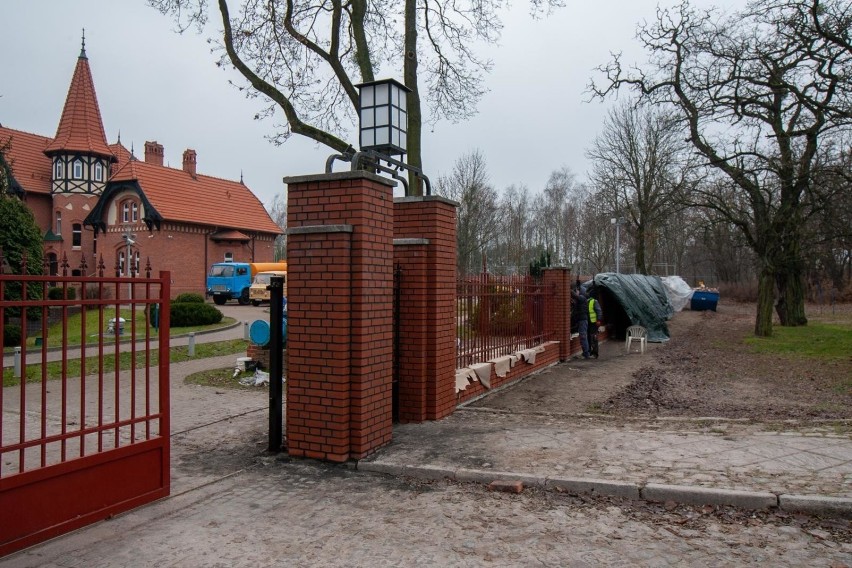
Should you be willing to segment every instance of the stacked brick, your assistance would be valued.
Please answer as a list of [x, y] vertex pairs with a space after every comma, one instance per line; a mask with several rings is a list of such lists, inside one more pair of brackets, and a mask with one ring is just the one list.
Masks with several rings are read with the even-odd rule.
[[288, 331], [287, 444], [290, 455], [337, 461], [362, 458], [391, 439], [392, 294], [393, 219], [392, 182], [372, 174], [344, 172], [333, 174], [288, 179], [288, 301], [289, 323]]
[[453, 412], [457, 403], [455, 390], [456, 308], [456, 204], [439, 196], [397, 198], [394, 208], [394, 261], [402, 270], [401, 290], [398, 375], [399, 385], [399, 421], [404, 422], [418, 422], [443, 418]]

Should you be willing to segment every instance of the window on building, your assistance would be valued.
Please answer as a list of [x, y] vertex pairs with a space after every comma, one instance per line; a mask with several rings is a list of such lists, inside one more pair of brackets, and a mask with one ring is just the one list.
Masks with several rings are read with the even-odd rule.
[[139, 208], [137, 203], [133, 202], [132, 204], [131, 202], [131, 218], [132, 222], [138, 222], [139, 216]]
[[55, 232], [57, 236], [61, 236], [62, 231], [61, 222], [61, 215], [62, 217], [61, 211], [56, 211], [55, 222]]
[[64, 175], [64, 171], [63, 164], [61, 158], [57, 157], [54, 163], [54, 180], [61, 180]]
[[93, 231], [93, 239], [92, 241], [93, 245], [92, 250], [93, 248], [93, 255], [97, 253], [98, 251], [97, 243], [98, 241], [98, 235], [96, 230], [94, 233]]
[[124, 251], [119, 251], [118, 256], [119, 273], [122, 275], [126, 274], [125, 273], [125, 255]]
[[228, 252], [224, 253], [224, 262], [233, 262], [233, 253], [231, 252]]
[[76, 223], [72, 225], [72, 247], [78, 249], [81, 247], [82, 237], [82, 224]]
[[103, 181], [104, 168], [101, 162], [97, 162], [94, 167], [94, 180], [98, 182]]
[[129, 215], [130, 207], [129, 202], [125, 201], [126, 202], [123, 202], [121, 206], [122, 216], [122, 221], [123, 223], [127, 223], [129, 222], [130, 214]]
[[78, 158], [73, 161], [73, 173], [72, 175], [73, 179], [83, 179], [83, 163], [81, 159]]
[[49, 275], [54, 276], [58, 274], [58, 259], [56, 253], [48, 253], [47, 257], [48, 263], [48, 269]]
[[140, 270], [140, 254], [137, 250], [131, 254], [132, 258], [132, 263], [133, 261], [132, 268], [136, 274], [139, 274]]

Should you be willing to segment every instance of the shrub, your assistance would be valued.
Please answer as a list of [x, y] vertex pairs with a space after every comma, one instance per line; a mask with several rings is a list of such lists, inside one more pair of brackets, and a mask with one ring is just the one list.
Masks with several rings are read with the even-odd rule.
[[219, 323], [222, 319], [223, 313], [208, 303], [184, 302], [176, 302], [171, 305], [170, 321], [171, 327], [184, 327], [208, 325]]
[[88, 284], [85, 289], [85, 299], [110, 299], [112, 296], [112, 292], [109, 287], [105, 287], [101, 288], [98, 284]]
[[[51, 300], [64, 300], [62, 299], [72, 300], [76, 299], [76, 288], [72, 287], [65, 288], [58, 286], [48, 288], [48, 299]], [[67, 290], [67, 297], [63, 298], [63, 294], [64, 290]]]
[[203, 296], [197, 293], [180, 293], [173, 301], [173, 303], [205, 303], [205, 300]]
[[14, 324], [6, 324], [4, 327], [3, 347], [10, 347], [20, 345], [22, 331], [20, 325]]

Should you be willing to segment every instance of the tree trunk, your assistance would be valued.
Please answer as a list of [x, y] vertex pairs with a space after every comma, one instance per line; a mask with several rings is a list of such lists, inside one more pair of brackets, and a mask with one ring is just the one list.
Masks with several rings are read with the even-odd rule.
[[640, 274], [647, 275], [648, 273], [645, 247], [646, 233], [644, 225], [640, 224], [637, 228], [635, 254], [635, 263], [636, 271]]
[[[405, 0], [405, 33], [404, 84], [411, 90], [407, 96], [408, 116], [407, 145], [408, 154], [407, 163], [412, 166], [422, 170], [422, 148], [421, 144], [422, 126], [421, 104], [417, 79], [418, 68], [417, 49], [417, 0]], [[409, 182], [408, 195], [423, 196], [423, 191], [421, 181], [413, 172], [409, 172]]]
[[802, 238], [796, 221], [791, 221], [791, 225], [781, 232], [784, 236], [781, 243], [780, 253], [784, 256], [778, 264], [776, 282], [778, 289], [778, 300], [776, 308], [782, 326], [788, 326], [793, 327], [807, 325], [804, 305], [805, 297], [804, 272], [804, 263], [801, 257], [801, 246]]
[[772, 334], [772, 319], [775, 283], [774, 272], [771, 266], [765, 263], [762, 268], [758, 277], [758, 300], [754, 334], [759, 337], [770, 337]]

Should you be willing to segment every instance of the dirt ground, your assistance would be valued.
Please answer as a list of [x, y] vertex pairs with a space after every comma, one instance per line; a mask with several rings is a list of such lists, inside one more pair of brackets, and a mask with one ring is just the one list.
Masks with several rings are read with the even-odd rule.
[[[471, 405], [522, 412], [535, 412], [546, 400], [549, 408], [558, 408], [566, 414], [603, 413], [626, 417], [714, 417], [748, 419], [753, 421], [852, 419], [852, 344], [848, 359], [829, 361], [754, 353], [742, 340], [753, 331], [755, 308], [753, 304], [719, 304], [717, 312], [683, 310], [668, 322], [671, 340], [662, 344], [649, 344], [644, 356], [635, 349], [626, 355], [623, 342], [613, 340], [601, 344], [601, 357], [597, 360], [575, 360], [549, 368], [535, 377], [512, 387], [511, 410], [508, 394], [495, 393]], [[830, 321], [834, 315], [841, 321], [850, 321], [850, 306], [840, 306], [836, 309], [815, 307], [808, 311], [809, 318]]]

